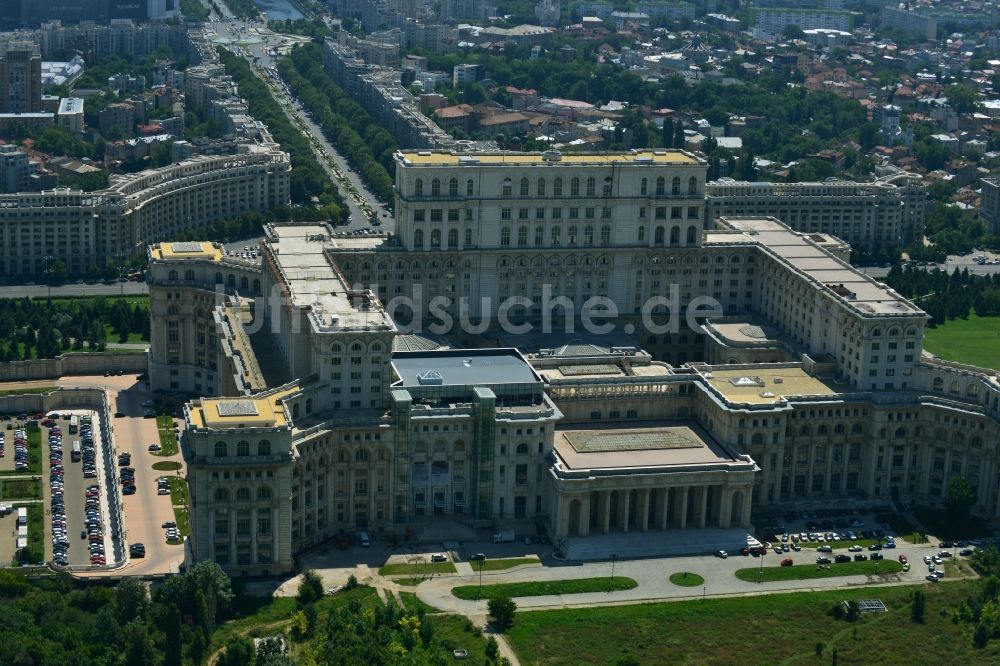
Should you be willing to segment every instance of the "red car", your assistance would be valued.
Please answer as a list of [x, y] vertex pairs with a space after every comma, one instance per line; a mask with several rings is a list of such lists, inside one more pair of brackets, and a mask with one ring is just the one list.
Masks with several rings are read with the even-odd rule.
[[785, 566], [792, 566], [794, 561], [790, 558], [785, 558], [787, 559], [782, 560], [780, 564], [784, 567]]
[[907, 557], [905, 554], [900, 554], [898, 558], [899, 562], [904, 564], [908, 562]]

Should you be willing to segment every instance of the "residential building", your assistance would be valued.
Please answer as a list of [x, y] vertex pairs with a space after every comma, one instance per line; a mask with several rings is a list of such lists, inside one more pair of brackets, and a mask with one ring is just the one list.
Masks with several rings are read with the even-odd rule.
[[993, 234], [1000, 234], [1000, 179], [993, 177], [980, 179], [981, 191], [981, 205], [979, 214], [987, 229]]
[[41, 56], [36, 45], [30, 42], [13, 42], [5, 45], [0, 56], [0, 90], [4, 91], [0, 98], [0, 113], [37, 113], [42, 112]]
[[886, 5], [881, 8], [879, 16], [881, 28], [898, 30], [907, 34], [930, 40], [937, 39], [937, 19], [933, 16], [907, 8]]
[[845, 10], [828, 10], [806, 9], [795, 7], [757, 7], [750, 9], [750, 24], [755, 35], [766, 38], [773, 38], [780, 37], [788, 25], [795, 25], [804, 30], [809, 29], [823, 28], [844, 31], [852, 30], [852, 16], [850, 12]]
[[84, 132], [84, 100], [80, 98], [75, 98], [69, 97], [61, 99], [56, 116], [59, 126], [71, 132], [80, 133]]

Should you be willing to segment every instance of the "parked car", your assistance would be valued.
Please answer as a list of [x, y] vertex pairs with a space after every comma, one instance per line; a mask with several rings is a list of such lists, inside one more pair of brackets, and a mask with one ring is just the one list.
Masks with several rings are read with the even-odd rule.
[[716, 557], [718, 557], [722, 559], [726, 559], [728, 556], [728, 552], [724, 550], [719, 550], [714, 553]]
[[790, 558], [786, 558], [781, 561], [781, 566], [792, 566], [794, 561]]
[[822, 565], [831, 564], [831, 559], [827, 557], [819, 557], [815, 560], [817, 564]]
[[845, 563], [851, 561], [851, 557], [846, 554], [837, 554], [834, 559], [836, 563]]

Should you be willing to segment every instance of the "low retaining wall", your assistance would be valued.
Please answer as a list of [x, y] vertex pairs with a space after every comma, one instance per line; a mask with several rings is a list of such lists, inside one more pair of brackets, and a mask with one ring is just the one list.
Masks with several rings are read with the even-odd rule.
[[0, 363], [0, 382], [15, 381], [23, 381], [54, 378], [67, 375], [84, 375], [101, 374], [109, 370], [115, 371], [120, 370], [130, 374], [146, 372], [148, 367], [148, 353], [96, 352], [92, 353], [64, 354], [52, 359], [37, 359]]

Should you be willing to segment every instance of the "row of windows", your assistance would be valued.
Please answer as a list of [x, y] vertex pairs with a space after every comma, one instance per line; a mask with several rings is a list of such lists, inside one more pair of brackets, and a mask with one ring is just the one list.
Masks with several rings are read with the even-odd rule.
[[[217, 441], [214, 446], [214, 457], [227, 457], [229, 454], [229, 444], [224, 441]], [[267, 440], [261, 440], [257, 442], [256, 451], [256, 455], [264, 456], [265, 455], [271, 455], [272, 449], [271, 443]], [[249, 456], [251, 449], [250, 441], [240, 440], [236, 445], [236, 456]]]
[[[587, 196], [597, 196], [597, 182], [595, 177], [588, 177], [584, 183], [583, 193]], [[531, 196], [531, 184], [529, 178], [523, 177], [519, 179], [518, 195], [523, 196]], [[538, 178], [535, 182], [534, 196], [548, 196], [546, 178]], [[581, 196], [581, 178], [573, 177], [569, 182], [569, 196]], [[459, 197], [460, 187], [458, 178], [451, 178], [447, 185], [447, 196]], [[442, 180], [434, 177], [430, 182], [430, 196], [436, 197], [442, 196]], [[678, 175], [671, 179], [670, 192], [672, 196], [682, 195], [682, 179]], [[660, 176], [655, 180], [655, 195], [663, 197], [666, 193], [666, 177]], [[514, 196], [514, 181], [509, 177], [503, 181], [501, 191], [503, 196]], [[687, 182], [687, 195], [698, 196], [698, 179], [692, 175]], [[557, 176], [552, 183], [552, 196], [563, 196], [563, 179]], [[601, 195], [607, 197], [612, 195], [612, 179], [608, 175], [602, 184]], [[425, 196], [423, 178], [416, 178], [414, 185], [414, 196]], [[468, 179], [465, 184], [464, 196], [473, 196], [475, 188], [474, 179]], [[640, 182], [640, 195], [648, 195], [650, 187], [648, 178], [642, 178]]]

